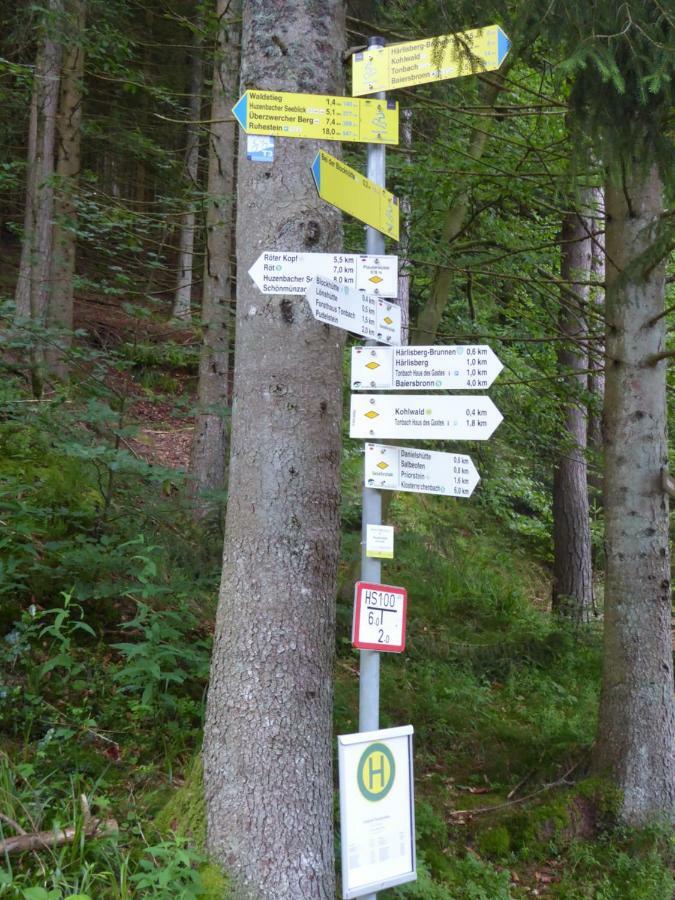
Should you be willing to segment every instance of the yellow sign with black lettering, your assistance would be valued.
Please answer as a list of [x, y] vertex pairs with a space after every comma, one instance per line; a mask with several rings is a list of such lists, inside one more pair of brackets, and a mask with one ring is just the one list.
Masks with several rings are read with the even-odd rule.
[[395, 240], [399, 240], [399, 203], [395, 196], [342, 162], [324, 151], [318, 152], [312, 165], [312, 171], [319, 195], [323, 199]]
[[317, 139], [382, 144], [398, 144], [398, 102], [391, 100], [363, 100], [351, 97], [332, 96], [257, 90], [248, 90], [233, 108], [233, 113], [247, 134], [272, 135], [281, 137]]
[[352, 93], [354, 97], [377, 92], [393, 90], [498, 69], [508, 52], [510, 45], [509, 39], [498, 25], [458, 33], [369, 49], [352, 55]]

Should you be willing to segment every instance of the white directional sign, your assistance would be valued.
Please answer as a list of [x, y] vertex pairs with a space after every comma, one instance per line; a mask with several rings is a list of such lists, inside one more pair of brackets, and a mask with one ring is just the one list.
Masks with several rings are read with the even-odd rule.
[[309, 283], [314, 276], [320, 276], [336, 283], [387, 298], [396, 298], [398, 291], [398, 257], [393, 255], [365, 255], [272, 251], [264, 251], [249, 270], [249, 275], [263, 294], [305, 294]]
[[404, 438], [471, 440], [487, 440], [502, 420], [502, 416], [488, 397], [471, 395], [385, 395], [353, 394], [351, 398], [350, 437], [370, 439], [379, 438]]
[[405, 633], [407, 594], [406, 588], [362, 582], [356, 582], [352, 634], [352, 645], [358, 648], [386, 652], [402, 652], [405, 648]]
[[342, 858], [342, 896], [344, 900], [361, 897], [416, 879], [416, 869], [412, 738], [413, 728], [409, 725], [396, 728], [338, 736], [340, 815]]
[[388, 390], [487, 389], [504, 367], [488, 346], [406, 346], [392, 348], [358, 347], [352, 348], [352, 365], [351, 370], [352, 390]]
[[400, 344], [401, 336], [401, 309], [384, 300], [320, 277], [315, 277], [308, 285], [306, 297], [315, 318], [320, 321], [385, 344]]
[[435, 494], [458, 497], [470, 497], [480, 478], [470, 457], [466, 455], [432, 451], [371, 443], [365, 443], [364, 485], [370, 488]]

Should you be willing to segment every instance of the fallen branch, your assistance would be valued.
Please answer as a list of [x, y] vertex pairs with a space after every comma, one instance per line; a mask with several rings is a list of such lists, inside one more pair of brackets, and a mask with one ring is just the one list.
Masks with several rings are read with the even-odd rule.
[[22, 834], [0, 841], [0, 855], [56, 848], [72, 842], [81, 834], [90, 839], [110, 837], [118, 834], [119, 828], [116, 819], [108, 819], [104, 820], [93, 818], [90, 813], [89, 806], [86, 796], [82, 794], [81, 799], [84, 820], [82, 826], [70, 826], [64, 829], [59, 829], [30, 833], [26, 833], [16, 824], [2, 816], [8, 823], [14, 825]]
[[557, 787], [574, 785], [573, 781], [567, 779], [580, 764], [581, 760], [576, 763], [559, 779], [555, 781], [544, 785], [537, 790], [522, 797], [489, 806], [458, 810], [454, 810], [449, 813], [450, 818], [470, 818], [473, 816], [493, 812], [525, 802], [536, 797], [545, 792]]
[[55, 848], [74, 841], [80, 832], [90, 839], [113, 836], [118, 833], [118, 822], [114, 819], [101, 820], [93, 819], [85, 827], [71, 826], [64, 829], [31, 833], [20, 835], [0, 841], [0, 855]]

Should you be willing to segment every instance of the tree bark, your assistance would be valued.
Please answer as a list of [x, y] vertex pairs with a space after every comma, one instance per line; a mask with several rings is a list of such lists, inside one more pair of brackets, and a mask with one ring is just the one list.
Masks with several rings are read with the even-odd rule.
[[[594, 401], [589, 411], [588, 428], [588, 444], [592, 454], [593, 463], [589, 477], [589, 482], [597, 491], [602, 492], [601, 462], [602, 444], [602, 415], [596, 410], [602, 410], [605, 384], [604, 365], [604, 354], [605, 350], [604, 339], [598, 339], [589, 345], [589, 364], [588, 389]], [[590, 309], [595, 311], [599, 319], [604, 319], [605, 244], [604, 225], [604, 191], [600, 188], [594, 190], [594, 235], [591, 268], [591, 277], [596, 286], [591, 289], [589, 300]]]
[[656, 169], [641, 175], [636, 161], [634, 170], [624, 174], [623, 183], [608, 181], [605, 198], [607, 223], [606, 366], [604, 417], [605, 455], [604, 480], [606, 571], [603, 680], [595, 763], [599, 771], [608, 773], [623, 792], [623, 816], [630, 824], [641, 824], [655, 817], [673, 818], [675, 807], [675, 711], [673, 699], [668, 495], [662, 489], [661, 472], [669, 460], [666, 433], [666, 361], [649, 362], [649, 357], [664, 350], [666, 330], [664, 315], [665, 262], [647, 262], [663, 212], [663, 187]]
[[196, 213], [193, 195], [198, 186], [199, 152], [199, 126], [203, 72], [203, 57], [201, 31], [202, 25], [201, 14], [198, 18], [198, 30], [195, 36], [191, 64], [190, 97], [185, 160], [185, 175], [189, 194], [187, 210], [182, 214], [179, 235], [179, 259], [178, 280], [171, 317], [180, 320], [189, 320], [191, 316], [191, 300], [194, 265], [194, 252]]
[[48, 10], [41, 24], [31, 105], [29, 135], [26, 212], [19, 277], [16, 293], [16, 321], [30, 317], [38, 323], [44, 324], [48, 296], [52, 241], [53, 189], [56, 120], [59, 92], [59, 74], [61, 59], [61, 46], [53, 37], [55, 23], [62, 12], [62, 0], [49, 0]]
[[219, 26], [213, 74], [211, 117], [208, 150], [208, 171], [206, 227], [206, 246], [202, 308], [202, 341], [199, 366], [198, 405], [191, 454], [189, 491], [195, 520], [205, 519], [222, 506], [222, 501], [213, 501], [213, 493], [224, 490], [226, 479], [227, 430], [229, 413], [229, 372], [230, 324], [234, 294], [231, 258], [233, 252], [236, 124], [231, 121], [230, 110], [235, 102], [239, 78], [241, 0], [217, 0], [216, 8]]
[[[307, 140], [277, 140], [273, 165], [247, 161], [244, 140], [239, 152], [237, 210], [237, 324], [229, 489], [223, 570], [205, 728], [204, 765], [209, 849], [228, 868], [241, 898], [335, 898], [333, 851], [332, 698], [336, 579], [339, 550], [339, 482], [341, 430], [343, 335], [337, 330], [315, 322], [303, 297], [261, 295], [246, 273], [263, 249], [336, 252], [341, 246], [341, 213], [318, 198], [309, 168], [320, 146], [334, 154], [338, 146]], [[244, 3], [241, 88], [342, 94], [342, 55], [345, 42], [344, 3], [338, 0], [318, 4], [304, 0], [248, 0]]]
[[[38, 84], [36, 75], [33, 84], [30, 103], [26, 176], [26, 187], [23, 230], [19, 271], [15, 293], [15, 324], [30, 319], [31, 303], [30, 299], [32, 262], [34, 255], [34, 227], [37, 174], [36, 166], [38, 115]], [[40, 58], [38, 57], [36, 71], [41, 66]]]
[[53, 248], [51, 266], [51, 291], [47, 312], [48, 325], [61, 329], [61, 333], [45, 354], [48, 370], [59, 379], [66, 380], [68, 373], [66, 354], [72, 342], [74, 291], [73, 282], [76, 258], [76, 231], [77, 219], [76, 194], [80, 169], [80, 156], [84, 50], [82, 39], [84, 33], [86, 9], [84, 0], [69, 0], [67, 8], [69, 29], [68, 34], [69, 45], [64, 59], [57, 125], [57, 157], [56, 164], [57, 188], [54, 199]]
[[577, 625], [589, 623], [593, 610], [593, 593], [586, 451], [587, 439], [587, 408], [581, 394], [586, 389], [588, 362], [587, 340], [588, 334], [587, 307], [589, 288], [580, 282], [589, 282], [592, 255], [591, 220], [578, 213], [569, 213], [564, 217], [561, 235], [561, 277], [564, 284], [575, 282], [561, 297], [559, 324], [560, 333], [569, 340], [560, 344], [557, 356], [558, 368], [567, 396], [564, 402], [561, 448], [554, 470], [553, 493], [553, 538], [554, 550], [552, 607], [554, 612]]

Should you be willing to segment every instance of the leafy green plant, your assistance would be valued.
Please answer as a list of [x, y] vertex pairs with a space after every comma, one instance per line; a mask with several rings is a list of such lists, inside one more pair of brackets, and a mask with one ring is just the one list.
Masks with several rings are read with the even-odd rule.
[[139, 694], [141, 706], [160, 714], [167, 714], [175, 708], [175, 699], [170, 686], [183, 686], [189, 679], [205, 680], [208, 672], [209, 656], [208, 644], [204, 641], [189, 641], [187, 636], [195, 620], [184, 610], [153, 610], [144, 601], [137, 601], [137, 615], [122, 625], [125, 630], [138, 634], [138, 641], [114, 643], [110, 646], [119, 651], [125, 661], [121, 668], [112, 676], [123, 692]]

